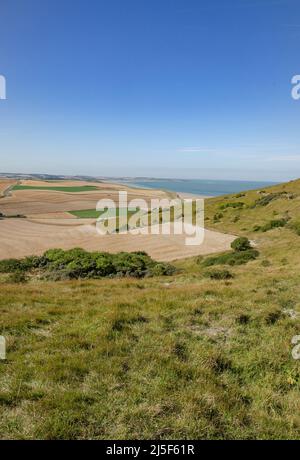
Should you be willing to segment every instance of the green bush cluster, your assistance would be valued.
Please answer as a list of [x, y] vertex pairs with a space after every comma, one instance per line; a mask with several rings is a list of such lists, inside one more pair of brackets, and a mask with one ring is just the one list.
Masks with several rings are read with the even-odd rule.
[[0, 273], [8, 273], [25, 272], [31, 270], [31, 269], [40, 267], [42, 265], [42, 261], [43, 255], [42, 257], [36, 256], [31, 256], [21, 259], [12, 259], [14, 258], [8, 259], [0, 260]]
[[219, 206], [220, 209], [223, 210], [227, 208], [235, 208], [240, 209], [244, 207], [246, 203], [238, 201], [236, 202], [232, 202], [224, 203]]
[[16, 284], [22, 283], [26, 283], [28, 280], [28, 278], [25, 272], [23, 271], [16, 271], [12, 273], [9, 276], [7, 281], [11, 283], [18, 283]]
[[245, 237], [238, 237], [230, 244], [234, 251], [219, 255], [206, 258], [202, 264], [207, 267], [209, 266], [218, 265], [224, 264], [225, 265], [232, 265], [230, 266], [245, 264], [251, 260], [255, 260], [259, 254], [259, 252], [251, 247], [250, 241]]
[[232, 279], [233, 277], [233, 275], [227, 270], [211, 270], [204, 273], [205, 276], [215, 280], [225, 280]]
[[251, 249], [246, 251], [240, 252], [232, 252], [224, 254], [217, 256], [209, 257], [204, 260], [203, 265], [207, 267], [215, 265], [230, 265], [232, 266], [245, 264], [250, 261], [254, 260], [258, 257], [259, 253], [257, 250]]
[[237, 237], [231, 244], [231, 248], [235, 251], [239, 252], [246, 251], [252, 248], [249, 240], [247, 237]]
[[23, 259], [11, 259], [0, 261], [0, 272], [5, 273], [11, 273], [31, 271], [37, 269], [41, 272], [44, 277], [54, 280], [69, 279], [129, 276], [141, 278], [146, 276], [167, 275], [172, 275], [176, 269], [169, 264], [156, 262], [143, 251], [129, 253], [123, 252], [112, 254], [101, 252], [89, 252], [79, 248], [75, 248], [70, 250], [54, 249], [48, 250], [41, 256], [37, 256], [27, 257]]
[[270, 193], [256, 200], [253, 207], [260, 206], [266, 206], [271, 202], [276, 199], [280, 198], [282, 195], [282, 193]]
[[256, 225], [253, 229], [255, 231], [259, 231], [266, 232], [272, 229], [276, 228], [285, 227], [288, 222], [288, 220], [283, 218], [281, 219], [276, 219], [272, 220], [265, 224], [266, 225], [260, 226]]
[[223, 217], [223, 213], [216, 213], [213, 217], [213, 222], [216, 223], [220, 222], [220, 221]]

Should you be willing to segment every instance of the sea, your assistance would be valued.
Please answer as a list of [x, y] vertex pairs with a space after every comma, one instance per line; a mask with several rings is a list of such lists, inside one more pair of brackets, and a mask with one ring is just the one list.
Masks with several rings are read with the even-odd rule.
[[133, 178], [135, 179], [118, 180], [118, 183], [125, 183], [128, 185], [139, 187], [172, 191], [191, 194], [195, 195], [216, 196], [235, 193], [255, 189], [259, 189], [270, 186], [275, 185], [275, 182], [261, 181], [248, 181], [226, 180], [216, 180], [194, 179], [163, 179]]

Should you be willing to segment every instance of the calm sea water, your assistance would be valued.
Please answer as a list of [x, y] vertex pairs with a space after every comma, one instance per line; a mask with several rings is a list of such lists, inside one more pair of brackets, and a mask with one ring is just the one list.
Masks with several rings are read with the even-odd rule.
[[146, 188], [150, 188], [168, 190], [178, 192], [212, 196], [235, 193], [252, 189], [258, 189], [269, 186], [274, 185], [274, 182], [239, 181], [221, 180], [190, 180], [146, 179], [134, 179], [123, 182], [129, 185], [138, 186]]

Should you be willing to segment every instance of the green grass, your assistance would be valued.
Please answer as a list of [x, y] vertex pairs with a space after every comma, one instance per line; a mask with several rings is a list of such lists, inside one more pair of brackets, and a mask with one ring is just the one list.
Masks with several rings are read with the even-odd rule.
[[[111, 209], [107, 211], [102, 211], [98, 211], [94, 209], [87, 209], [83, 210], [69, 211], [69, 213], [79, 218], [96, 218], [100, 217], [104, 212], [108, 218], [109, 216], [114, 217], [115, 213], [117, 218], [120, 216], [120, 212], [120, 208], [115, 208], [117, 209]], [[128, 210], [127, 213], [128, 217], [131, 217], [135, 212]], [[121, 213], [123, 216], [124, 214], [124, 209]]]
[[299, 332], [296, 322], [282, 312], [287, 308], [297, 308], [300, 289], [297, 276], [291, 278], [291, 270], [299, 271], [299, 260], [296, 266], [277, 264], [273, 264], [267, 269], [254, 260], [252, 271], [239, 266], [231, 269], [234, 278], [227, 280], [208, 280], [193, 260], [177, 263], [182, 273], [172, 277], [137, 280], [130, 279], [53, 282], [32, 281], [17, 288], [3, 279], [1, 286], [1, 333], [8, 338], [8, 363], [0, 363], [0, 432], [2, 438], [83, 439], [150, 439], [207, 438], [211, 439], [248, 438], [300, 438], [300, 423], [298, 409], [300, 402], [300, 382], [299, 363], [291, 358], [291, 337]]
[[[300, 181], [270, 188], [273, 192], [286, 191], [295, 195], [292, 199], [281, 196], [262, 206], [252, 207], [259, 195], [255, 190], [238, 197], [246, 204], [241, 208], [225, 208], [219, 223], [212, 219], [223, 201], [233, 202], [235, 196], [213, 198], [206, 203], [207, 226], [255, 239], [260, 256], [246, 264], [230, 266], [230, 276], [223, 271], [204, 267], [205, 257], [175, 262], [178, 271], [174, 276], [137, 279], [130, 278], [56, 282], [42, 281], [33, 276], [27, 283], [16, 284], [6, 274], [0, 274], [0, 300], [1, 334], [7, 338], [7, 363], [0, 362], [0, 438], [25, 439], [300, 439], [300, 362], [292, 358], [292, 337], [299, 334], [300, 303], [300, 283], [299, 236], [289, 225], [262, 233], [252, 231], [254, 225], [265, 225], [276, 214], [279, 219], [288, 212], [292, 222], [300, 222]], [[212, 273], [214, 280], [207, 276], [207, 272]]]
[[69, 213], [78, 218], [93, 218], [97, 219], [103, 212], [99, 211], [97, 211], [94, 209], [86, 209], [84, 210], [68, 211]]
[[80, 192], [85, 192], [98, 190], [98, 186], [88, 186], [90, 185], [82, 186], [32, 186], [20, 185], [16, 185], [11, 189], [14, 190], [44, 190], [57, 191], [73, 193]]

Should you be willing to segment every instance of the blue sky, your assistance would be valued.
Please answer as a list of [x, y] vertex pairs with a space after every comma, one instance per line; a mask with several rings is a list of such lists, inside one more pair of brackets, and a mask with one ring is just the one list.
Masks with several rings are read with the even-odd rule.
[[0, 172], [33, 172], [114, 176], [152, 176], [159, 177], [258, 180], [286, 180], [300, 176], [300, 102], [291, 98], [291, 77], [300, 73], [299, 45], [300, 41], [300, 0], [9, 0], [2, 0], [0, 22], [0, 74], [5, 76], [7, 84], [7, 101], [0, 100]]

